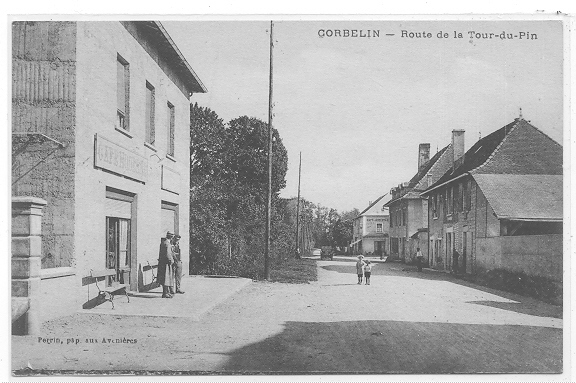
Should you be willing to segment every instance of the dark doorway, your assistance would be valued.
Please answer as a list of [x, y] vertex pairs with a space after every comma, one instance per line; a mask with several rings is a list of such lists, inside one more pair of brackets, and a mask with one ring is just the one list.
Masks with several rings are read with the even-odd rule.
[[131, 223], [129, 219], [114, 217], [106, 217], [106, 230], [107, 234], [106, 243], [106, 268], [116, 270], [116, 274], [107, 278], [107, 286], [117, 283], [124, 284], [129, 284], [131, 271], [131, 260], [130, 243]]

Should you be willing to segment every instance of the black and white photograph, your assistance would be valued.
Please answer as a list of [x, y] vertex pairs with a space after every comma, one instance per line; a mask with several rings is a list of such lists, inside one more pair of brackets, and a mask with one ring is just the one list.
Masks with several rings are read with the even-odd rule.
[[517, 16], [270, 16], [266, 17], [102, 16], [10, 16], [8, 24], [8, 113], [11, 148], [9, 251], [11, 325], [9, 362], [11, 378], [99, 376], [212, 377], [280, 376], [357, 375], [438, 379], [488, 375], [557, 381], [570, 374], [566, 315], [569, 278], [569, 147], [569, 16], [558, 12]]

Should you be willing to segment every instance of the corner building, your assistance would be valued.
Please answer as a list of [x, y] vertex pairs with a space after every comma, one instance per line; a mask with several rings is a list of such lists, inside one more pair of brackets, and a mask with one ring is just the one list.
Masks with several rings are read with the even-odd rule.
[[13, 57], [12, 66], [13, 77], [12, 119], [13, 143], [12, 195], [39, 197], [48, 202], [43, 212], [41, 269], [42, 321], [90, 306], [98, 292], [94, 284], [87, 283], [91, 270], [113, 269], [117, 271], [104, 282], [128, 284], [131, 291], [144, 291], [152, 286], [152, 272], [148, 266], [157, 264], [159, 244], [168, 229], [182, 235], [183, 270], [188, 270], [189, 238], [189, 104], [192, 93], [204, 93], [206, 89], [161, 24], [153, 21], [75, 22], [14, 22], [12, 26]]

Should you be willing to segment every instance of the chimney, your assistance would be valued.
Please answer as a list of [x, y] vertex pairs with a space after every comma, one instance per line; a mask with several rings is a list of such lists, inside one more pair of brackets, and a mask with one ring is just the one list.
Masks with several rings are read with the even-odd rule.
[[418, 171], [420, 171], [425, 163], [429, 160], [430, 156], [430, 143], [421, 143], [419, 146], [418, 167]]
[[453, 160], [453, 169], [455, 169], [461, 165], [464, 161], [465, 147], [465, 143], [464, 138], [465, 130], [453, 130], [452, 133]]

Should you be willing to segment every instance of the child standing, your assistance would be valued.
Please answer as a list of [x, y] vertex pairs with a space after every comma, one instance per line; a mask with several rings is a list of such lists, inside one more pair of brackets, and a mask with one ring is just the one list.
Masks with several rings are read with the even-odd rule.
[[364, 270], [364, 274], [366, 282], [366, 285], [370, 285], [371, 270], [373, 266], [373, 265], [370, 260], [366, 260], [365, 263]]
[[363, 260], [363, 255], [359, 255], [358, 257], [358, 261], [356, 263], [356, 267], [358, 279], [358, 284], [362, 284], [363, 274], [364, 273], [363, 269], [366, 264]]

